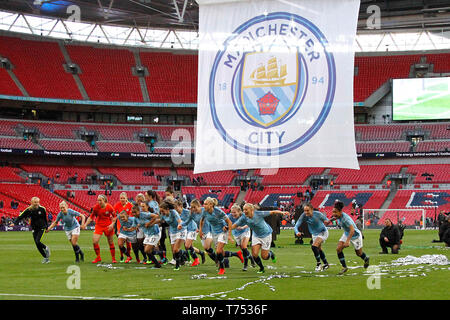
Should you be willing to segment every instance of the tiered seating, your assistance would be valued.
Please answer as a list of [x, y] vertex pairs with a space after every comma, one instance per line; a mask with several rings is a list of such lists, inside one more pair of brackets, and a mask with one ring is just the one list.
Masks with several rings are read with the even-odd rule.
[[14, 129], [17, 125], [17, 123], [18, 122], [1, 120], [0, 123], [0, 135], [3, 136], [16, 136], [16, 133]]
[[148, 68], [149, 76], [146, 81], [151, 102], [193, 103], [197, 103], [197, 93], [198, 55], [192, 55], [150, 52], [140, 52], [142, 64]]
[[[193, 174], [193, 169], [181, 168], [176, 169], [178, 176], [185, 176], [189, 178], [192, 182], [193, 178], [198, 179], [196, 180], [203, 178], [203, 182], [207, 185], [231, 185], [232, 181], [238, 174], [236, 171], [227, 170], [223, 171], [210, 172], [197, 174]], [[242, 174], [243, 173], [247, 172], [241, 170]]]
[[[0, 94], [16, 96], [22, 96], [22, 94], [20, 90], [16, 85], [6, 70], [2, 68], [0, 68], [0, 85], [1, 91], [0, 89]], [[2, 55], [0, 52], [0, 56]]]
[[[158, 185], [161, 183], [157, 179], [158, 175], [162, 177], [170, 175], [170, 168], [134, 168], [112, 167], [99, 167], [98, 169], [102, 174], [107, 175], [113, 175], [117, 177], [119, 181], [124, 184], [133, 185]], [[154, 170], [154, 176], [144, 175], [144, 172], [149, 172]]]
[[450, 71], [450, 54], [446, 53], [442, 53], [438, 54], [426, 54], [427, 62], [435, 64], [434, 65], [434, 69], [432, 70], [436, 73], [445, 73]]
[[415, 127], [424, 128], [422, 129], [430, 132], [430, 139], [450, 139], [450, 130], [447, 129], [450, 127], [450, 123], [435, 123], [433, 124], [425, 124], [415, 125]]
[[[407, 173], [415, 175], [414, 183], [449, 183], [450, 179], [450, 164], [429, 164], [425, 165], [409, 165]], [[431, 174], [435, 175], [431, 177], [431, 180], [426, 180], [426, 176], [421, 175], [425, 173]]]
[[388, 142], [378, 143], [356, 143], [356, 148], [358, 153], [368, 153], [391, 152], [406, 152], [410, 151], [411, 143], [407, 141], [402, 141], [404, 142], [392, 142], [386, 143]]
[[[63, 66], [65, 60], [57, 43], [53, 42], [23, 40], [18, 38], [1, 36], [0, 39], [0, 56], [7, 57], [14, 66], [13, 72], [28, 92], [30, 96], [35, 97], [72, 99], [82, 99], [82, 97], [72, 75], [65, 72]], [[2, 89], [0, 93], [3, 93], [3, 86]]]
[[122, 143], [116, 142], [111, 142], [97, 141], [96, 143], [97, 147], [100, 152], [126, 152], [145, 153], [149, 152], [149, 151], [144, 143], [138, 142], [126, 142]]
[[24, 180], [19, 174], [21, 169], [9, 167], [0, 167], [0, 181], [3, 182], [24, 182]]
[[49, 140], [41, 139], [39, 142], [45, 150], [64, 151], [79, 151], [92, 152], [93, 148], [85, 141], [81, 140]]
[[379, 220], [375, 221], [367, 221], [366, 225], [370, 224], [372, 226], [373, 222], [377, 222], [377, 227], [382, 227], [384, 224], [385, 220], [389, 218], [395, 225], [399, 222], [403, 222], [401, 223], [406, 226], [411, 226], [420, 225], [420, 221], [422, 217], [422, 216], [421, 212], [409, 212], [398, 210], [400, 211], [386, 211]]
[[354, 79], [355, 86], [354, 93], [354, 101], [359, 102], [363, 102], [383, 84], [388, 80], [394, 78], [408, 78], [411, 65], [420, 61], [420, 55], [394, 55], [392, 56], [363, 56], [355, 57], [355, 66], [358, 67], [358, 73]]
[[407, 129], [406, 126], [398, 125], [355, 125], [355, 132], [357, 137], [359, 136], [358, 140], [367, 141], [386, 140], [384, 141], [394, 140], [398, 140], [402, 139], [403, 132]]
[[1, 138], [0, 141], [0, 148], [6, 148], [27, 149], [31, 149], [35, 150], [40, 149], [42, 148], [36, 144], [35, 144], [30, 140], [25, 140], [22, 138]]
[[59, 203], [63, 200], [57, 196], [46, 189], [38, 185], [18, 184], [4, 184], [0, 184], [0, 193], [22, 202], [22, 203], [29, 204], [32, 197], [36, 196], [40, 198], [40, 204], [46, 208], [48, 212], [51, 212], [56, 215], [59, 211]]
[[[21, 202], [0, 192], [0, 200], [2, 200], [4, 204], [3, 208], [1, 209], [0, 210], [0, 218], [3, 214], [4, 215], [8, 217], [14, 218], [18, 216], [24, 210], [29, 206], [29, 204]], [[11, 206], [11, 201], [18, 202], [19, 204], [17, 209], [12, 209]]]
[[271, 169], [259, 169], [255, 170], [255, 175], [259, 176], [263, 176], [262, 184], [266, 185], [302, 185], [306, 181], [309, 176], [314, 175], [318, 175], [323, 174], [324, 168], [282, 168], [277, 170]]
[[68, 183], [69, 178], [73, 178], [76, 174], [77, 178], [76, 180], [78, 184], [82, 178], [84, 182], [87, 176], [96, 175], [96, 174], [93, 168], [89, 167], [69, 166], [71, 167], [61, 166], [50, 166], [28, 165], [21, 165], [21, 168], [25, 171], [29, 173], [40, 173], [45, 176], [54, 180], [55, 183], [63, 184]]
[[229, 207], [233, 204], [237, 197], [240, 191], [240, 187], [228, 187], [230, 186], [222, 187], [216, 187], [212, 188], [208, 187], [192, 187], [186, 186], [182, 188], [182, 193], [186, 195], [188, 202], [195, 198], [201, 200], [199, 201], [204, 201], [208, 197], [213, 197], [219, 199], [219, 205], [225, 207]]
[[[427, 215], [434, 218], [434, 212], [439, 213], [441, 209], [447, 212], [450, 210], [450, 190], [399, 190], [389, 207], [391, 209], [426, 209]], [[406, 214], [408, 220], [404, 222], [414, 226], [416, 222], [420, 220], [422, 214], [419, 213], [407, 216]], [[394, 219], [397, 219], [395, 213]], [[388, 215], [383, 218], [389, 217]]]
[[450, 210], [450, 190], [398, 190], [398, 191], [390, 206], [390, 209], [429, 208], [433, 207], [437, 205], [439, 210]]
[[420, 141], [416, 148], [416, 152], [426, 152], [441, 151], [450, 150], [450, 140], [446, 141]]
[[36, 128], [44, 137], [51, 138], [72, 139], [76, 139], [76, 131], [80, 131], [80, 125], [68, 124], [63, 123], [45, 122], [24, 122], [23, 125], [27, 128]]
[[20, 126], [37, 129], [44, 137], [51, 138], [72, 139], [76, 138], [76, 132], [83, 129], [89, 131], [96, 131], [100, 136], [100, 140], [126, 140], [131, 141], [136, 140], [138, 134], [146, 132], [153, 133], [157, 135], [158, 140], [171, 141], [172, 135], [175, 130], [181, 131], [186, 130], [187, 132], [186, 139], [191, 138], [186, 141], [194, 141], [194, 126], [189, 126], [137, 125], [132, 126], [124, 124], [111, 124], [77, 123], [54, 122], [42, 121], [8, 120], [0, 120], [0, 135], [12, 136], [16, 136], [15, 127]]
[[[194, 139], [194, 127], [192, 126], [147, 126], [149, 132], [155, 133], [159, 133], [162, 139], [163, 140], [167, 141], [171, 141], [172, 139], [172, 135], [175, 130], [179, 130], [179, 134], [176, 136], [181, 136], [188, 141], [193, 141]], [[187, 132], [188, 133], [180, 132], [180, 130], [181, 130], [186, 130]], [[188, 140], [189, 136], [191, 140]]]
[[[378, 190], [371, 191], [317, 191], [313, 198], [311, 202], [315, 208], [317, 208], [322, 212], [326, 213], [328, 217], [331, 217], [332, 210], [334, 206], [334, 202], [338, 200], [342, 201], [345, 205], [343, 211], [350, 215], [352, 205], [352, 201], [355, 199], [358, 204], [364, 208], [377, 209], [381, 208], [389, 193], [389, 191], [385, 190], [382, 191]], [[353, 216], [354, 220], [357, 216]]]
[[271, 207], [275, 206], [275, 201], [278, 207], [281, 205], [288, 205], [293, 202], [295, 206], [301, 204], [301, 199], [297, 196], [297, 192], [301, 192], [304, 194], [305, 191], [311, 188], [303, 187], [278, 187], [272, 186], [270, 187], [265, 187], [263, 191], [255, 190], [248, 190], [244, 200], [251, 203], [255, 204], [259, 204], [265, 207]]
[[[56, 42], [23, 40], [19, 38], [2, 36], [0, 40], [0, 55], [9, 58], [15, 67], [14, 72], [31, 96], [72, 99], [83, 99], [72, 76], [63, 70], [64, 57]], [[114, 48], [98, 48], [80, 45], [66, 45], [67, 50], [72, 61], [82, 67], [80, 77], [91, 100], [143, 102], [143, 98], [138, 78], [132, 75], [131, 68], [136, 65], [132, 51]], [[175, 54], [168, 52], [140, 52], [141, 63], [148, 68], [149, 74], [146, 78], [147, 88], [152, 102], [196, 103], [197, 99], [198, 56], [193, 54]], [[364, 101], [385, 82], [393, 78], [408, 78], [411, 64], [420, 62], [420, 57], [425, 56], [429, 63], [434, 63], [434, 72], [450, 72], [449, 53], [442, 53], [440, 54], [361, 56], [355, 57], [355, 65], [359, 69], [354, 78], [354, 100], [358, 102]], [[0, 94], [22, 95], [5, 70], [0, 69]]]
[[397, 124], [375, 125], [355, 125], [355, 131], [357, 140], [366, 141], [381, 141], [404, 140], [406, 135], [406, 130], [422, 130], [430, 133], [429, 139], [450, 139], [450, 130], [446, 130], [450, 125], [449, 123], [435, 123], [433, 124]]
[[134, 133], [140, 132], [141, 128], [132, 126], [120, 125], [120, 127], [117, 125], [83, 125], [86, 130], [91, 131], [95, 131], [100, 134], [101, 140], [127, 140], [131, 141], [134, 140]]
[[140, 86], [138, 77], [132, 76], [132, 67], [136, 65], [132, 52], [127, 50], [115, 49], [95, 48], [87, 46], [77, 46], [71, 45], [66, 47], [72, 61], [80, 66], [82, 72], [79, 76], [90, 99], [90, 100], [143, 102], [142, 92]]
[[368, 165], [362, 166], [360, 166], [360, 170], [346, 169], [340, 169], [335, 168], [331, 169], [330, 174], [337, 176], [336, 181], [335, 179], [334, 184], [377, 184], [381, 184], [386, 175], [393, 173], [399, 173], [402, 167], [401, 165], [374, 165], [376, 166]]

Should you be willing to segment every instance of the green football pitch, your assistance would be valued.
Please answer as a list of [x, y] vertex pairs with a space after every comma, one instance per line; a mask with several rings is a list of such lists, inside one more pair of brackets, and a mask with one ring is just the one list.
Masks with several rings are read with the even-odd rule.
[[[90, 262], [94, 257], [91, 240], [92, 231], [82, 231], [79, 243], [85, 253], [85, 262], [77, 264], [79, 273], [71, 273], [74, 264], [74, 253], [63, 231], [53, 231], [44, 235], [43, 242], [51, 247], [51, 264], [41, 264], [42, 258], [36, 250], [30, 232], [0, 232], [0, 300], [17, 299], [33, 300], [38, 299], [50, 300], [55, 299], [158, 299], [169, 300], [200, 299], [219, 300], [230, 299], [271, 300], [376, 299], [448, 299], [448, 289], [450, 285], [450, 265], [393, 265], [391, 261], [411, 255], [417, 257], [425, 255], [444, 255], [449, 259], [450, 251], [441, 243], [431, 243], [437, 236], [437, 230], [406, 230], [402, 249], [398, 255], [381, 255], [378, 243], [379, 230], [368, 230], [364, 232], [364, 250], [370, 257], [372, 267], [367, 270], [362, 267], [362, 260], [356, 256], [351, 247], [343, 250], [350, 270], [343, 276], [337, 275], [341, 268], [335, 250], [336, 245], [341, 235], [342, 230], [330, 230], [330, 236], [323, 248], [331, 267], [323, 272], [314, 272], [315, 261], [309, 244], [299, 245], [295, 244], [292, 230], [283, 230], [276, 241], [277, 247], [273, 249], [277, 258], [276, 263], [265, 261], [266, 274], [256, 274], [257, 269], [250, 268], [244, 273], [240, 260], [231, 257], [230, 266], [223, 277], [219, 278], [215, 264], [207, 257], [206, 263], [197, 267], [183, 266], [176, 272], [170, 264], [156, 270], [144, 265], [119, 263], [112, 265], [106, 239], [101, 239], [101, 246], [103, 262], [100, 266]], [[75, 275], [79, 275], [79, 289], [73, 288]], [[236, 250], [234, 244], [227, 244], [227, 250]], [[201, 247], [199, 240], [195, 245]]]
[[[402, 120], [445, 119], [450, 119], [450, 111], [449, 106], [450, 98], [449, 83], [447, 78], [438, 78], [433, 80], [430, 84], [424, 84], [424, 87], [419, 90], [416, 88], [410, 90], [406, 87], [399, 88], [398, 90], [408, 90], [408, 94], [399, 99], [394, 99], [393, 108], [393, 120]], [[417, 81], [420, 79], [415, 79], [413, 80]]]

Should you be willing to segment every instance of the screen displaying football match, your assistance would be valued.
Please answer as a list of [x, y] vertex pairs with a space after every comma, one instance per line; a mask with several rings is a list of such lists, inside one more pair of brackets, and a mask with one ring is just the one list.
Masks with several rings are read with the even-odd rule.
[[450, 119], [450, 77], [442, 77], [440, 78], [425, 78], [403, 79], [393, 79], [393, 120], [427, 120]]

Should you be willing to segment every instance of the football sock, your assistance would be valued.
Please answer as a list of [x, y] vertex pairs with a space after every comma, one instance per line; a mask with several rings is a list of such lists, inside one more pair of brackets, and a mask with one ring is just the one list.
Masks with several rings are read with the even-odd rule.
[[311, 248], [314, 254], [314, 256], [316, 260], [317, 264], [320, 264], [320, 257], [321, 259], [320, 253], [318, 247], [314, 246], [311, 246]]
[[78, 245], [74, 245], [76, 246], [73, 246], [73, 248], [76, 258], [76, 260], [79, 260], [79, 255], [80, 251], [81, 251], [79, 246]]
[[338, 255], [339, 260], [342, 266], [345, 268], [347, 267], [345, 260], [345, 258], [343, 252], [339, 252]]
[[264, 267], [260, 257], [258, 255], [257, 257], [253, 257], [255, 262], [260, 268], [260, 270], [264, 270]]
[[141, 253], [143, 257], [144, 262], [145, 261], [147, 257], [145, 251], [144, 252], [144, 247], [141, 243], [139, 246], [139, 250]]
[[216, 254], [215, 254], [213, 249], [211, 248], [207, 249], [206, 251], [211, 259], [215, 262], [216, 260]]
[[100, 248], [99, 244], [95, 244], [93, 245], [95, 253], [97, 257], [100, 257]]
[[154, 264], [156, 266], [160, 266], [160, 265], [156, 258], [155, 257], [154, 252], [149, 252], [151, 253], [147, 253], [147, 254], [150, 259]]
[[180, 264], [180, 252], [175, 252], [173, 256], [176, 262], [176, 268], [179, 268]]
[[321, 249], [320, 252], [320, 257], [324, 264], [328, 264], [326, 257], [323, 251]]
[[225, 251], [224, 253], [224, 257], [234, 257], [232, 256], [238, 257], [238, 256], [237, 252]]
[[192, 246], [188, 249], [190, 253], [190, 255], [191, 255], [193, 259], [197, 259], [198, 258], [196, 253], [195, 252], [194, 248]]
[[248, 265], [248, 261], [251, 255], [250, 254], [247, 248], [243, 248], [245, 249], [242, 249], [242, 251], [244, 259], [244, 266], [247, 266]]
[[110, 244], [110, 252], [113, 259], [115, 259], [115, 248], [114, 244]]
[[218, 252], [217, 257], [219, 264], [220, 269], [224, 269], [224, 255], [221, 253], [219, 253]]

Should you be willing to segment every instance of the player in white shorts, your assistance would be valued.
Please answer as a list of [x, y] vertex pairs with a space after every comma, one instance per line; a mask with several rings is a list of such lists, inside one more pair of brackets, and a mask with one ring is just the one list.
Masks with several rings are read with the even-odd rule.
[[205, 256], [203, 252], [193, 246], [193, 242], [196, 240], [198, 233], [198, 228], [196, 223], [193, 218], [195, 218], [188, 209], [183, 208], [183, 202], [180, 200], [176, 200], [175, 209], [179, 214], [182, 221], [182, 226], [186, 228], [186, 236], [184, 244], [186, 250], [183, 253], [187, 262], [190, 254], [194, 260], [191, 266], [196, 266], [200, 264], [199, 257], [198, 259], [197, 253], [201, 254], [203, 264], [205, 261]]
[[[248, 250], [248, 244], [251, 234], [250, 228], [246, 225], [240, 226], [232, 230], [232, 234], [237, 244], [241, 249], [243, 255], [244, 261], [243, 271], [247, 271], [248, 265], [248, 260], [250, 260], [253, 268], [255, 267], [255, 263], [252, 256]], [[242, 213], [241, 207], [235, 203], [231, 208], [231, 212], [228, 216], [230, 220], [233, 224], [241, 217]]]
[[[145, 235], [142, 229], [143, 228], [138, 228], [136, 232], [137, 234], [137, 245], [143, 257], [142, 263], [145, 263], [147, 260], [147, 256], [145, 252], [144, 247], [143, 240], [144, 242]], [[140, 193], [136, 195], [135, 200], [135, 204], [141, 211], [141, 203], [145, 203], [145, 195], [142, 193]], [[137, 256], [137, 263], [141, 263], [141, 262]]]
[[[148, 257], [149, 261], [145, 261], [144, 264], [152, 264], [155, 266], [152, 268], [160, 268], [161, 266], [160, 262], [155, 258], [155, 254], [160, 254], [160, 252], [155, 249], [161, 237], [161, 232], [158, 223], [160, 222], [160, 218], [158, 214], [149, 212], [149, 205], [145, 202], [140, 202], [140, 208], [139, 213], [135, 213], [135, 217], [137, 217], [137, 225], [143, 232], [145, 236], [143, 242], [145, 252]], [[133, 212], [138, 209], [133, 208]]]
[[124, 246], [128, 243], [130, 243], [134, 250], [135, 254], [138, 253], [137, 244], [136, 231], [138, 223], [136, 217], [129, 217], [128, 212], [124, 210], [119, 212], [119, 216], [118, 221], [120, 222], [120, 226], [118, 238], [118, 243], [121, 253], [127, 256], [125, 263], [129, 263], [132, 259], [131, 257], [130, 250]]
[[[203, 247], [207, 253], [210, 258], [216, 263], [216, 256], [214, 252], [211, 248], [212, 243], [213, 239], [212, 238], [211, 229], [209, 223], [205, 220], [203, 224], [203, 233], [200, 239]], [[201, 219], [204, 209], [198, 199], [193, 199], [190, 204], [190, 210], [191, 214], [187, 221], [183, 224], [187, 225], [193, 221], [197, 226], [197, 230], [198, 230], [197, 234], [199, 234], [200, 228], [200, 223]], [[202, 257], [202, 264], [205, 263], [205, 257], [204, 252], [200, 253]]]
[[[312, 236], [312, 240], [313, 242], [311, 248], [313, 252], [314, 256], [316, 260], [316, 271], [322, 271], [328, 269], [329, 265], [327, 261], [324, 253], [322, 249], [322, 245], [327, 239], [329, 234], [327, 229], [325, 225], [329, 223], [329, 221], [325, 215], [318, 211], [314, 210], [314, 207], [309, 203], [304, 205], [304, 212], [299, 218], [296, 223], [294, 229], [295, 233], [299, 238], [302, 234], [299, 229], [304, 221], [307, 223], [308, 229]], [[323, 261], [324, 265], [321, 265], [321, 260]]]
[[78, 245], [78, 240], [80, 233], [80, 225], [76, 218], [77, 217], [81, 217], [82, 221], [82, 226], [85, 222], [86, 217], [78, 212], [74, 210], [68, 208], [68, 204], [63, 200], [59, 205], [61, 211], [58, 213], [57, 217], [53, 223], [47, 228], [46, 232], [49, 232], [51, 230], [61, 221], [64, 226], [65, 233], [73, 248], [77, 262], [83, 261], [84, 261], [84, 253]]
[[[277, 262], [274, 253], [270, 250], [272, 239], [272, 228], [265, 222], [264, 217], [274, 214], [290, 214], [287, 212], [283, 212], [278, 210], [268, 211], [256, 211], [254, 205], [248, 203], [244, 205], [244, 214], [232, 225], [232, 229], [235, 229], [241, 226], [247, 225], [253, 231], [252, 240], [252, 255], [256, 263], [260, 268], [259, 273], [264, 273], [265, 271], [261, 259], [267, 260], [272, 258], [272, 262]], [[261, 258], [258, 255], [261, 250]]]
[[[224, 251], [224, 247], [228, 242], [228, 240], [232, 240], [231, 235], [231, 228], [232, 224], [230, 220], [227, 216], [221, 209], [217, 208], [218, 200], [214, 198], [208, 197], [204, 202], [204, 209], [200, 223], [200, 229], [199, 234], [203, 237], [203, 230], [204, 222], [208, 221], [211, 229], [213, 240], [216, 246], [216, 257], [219, 264], [219, 270], [218, 274], [221, 275], [225, 273], [225, 258], [232, 256], [236, 256], [240, 259], [242, 263], [244, 262], [243, 255], [241, 251], [234, 253]], [[212, 254], [213, 252], [212, 248], [209, 248], [208, 252]]]
[[340, 201], [336, 201], [333, 210], [333, 217], [338, 223], [344, 231], [344, 233], [341, 237], [338, 243], [337, 250], [338, 257], [343, 268], [339, 274], [345, 273], [348, 269], [343, 252], [343, 249], [349, 246], [351, 243], [355, 250], [356, 255], [360, 257], [364, 262], [364, 268], [367, 268], [369, 265], [369, 257], [362, 250], [363, 246], [363, 242], [362, 235], [361, 231], [357, 228], [354, 222], [351, 217], [342, 211], [344, 204]]
[[182, 260], [181, 253], [181, 247], [184, 243], [186, 236], [186, 228], [182, 226], [182, 221], [178, 213], [175, 209], [175, 201], [171, 198], [167, 198], [160, 204], [160, 217], [161, 221], [165, 221], [169, 226], [169, 235], [172, 249], [173, 257], [175, 260], [175, 266], [174, 270], [176, 271], [180, 270], [180, 265]]

